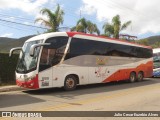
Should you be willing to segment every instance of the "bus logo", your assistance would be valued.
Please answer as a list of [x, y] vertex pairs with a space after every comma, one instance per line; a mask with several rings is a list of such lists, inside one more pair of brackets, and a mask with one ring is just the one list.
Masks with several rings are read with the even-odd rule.
[[106, 58], [102, 59], [98, 58], [96, 60], [96, 64], [99, 65], [105, 65], [106, 64], [108, 59]]

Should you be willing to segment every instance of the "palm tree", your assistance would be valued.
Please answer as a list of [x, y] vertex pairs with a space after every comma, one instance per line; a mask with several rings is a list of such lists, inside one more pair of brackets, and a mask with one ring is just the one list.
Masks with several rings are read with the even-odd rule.
[[87, 21], [87, 30], [90, 34], [97, 33], [99, 36], [100, 32], [96, 24], [94, 24], [90, 21]]
[[83, 19], [78, 20], [76, 29], [78, 30], [76, 31], [85, 32], [86, 34], [87, 30], [87, 20], [85, 18], [81, 18]]
[[104, 33], [109, 36], [113, 36], [115, 38], [119, 39], [119, 35], [120, 31], [125, 30], [131, 23], [131, 21], [129, 21], [125, 22], [122, 26], [121, 24], [120, 17], [121, 16], [117, 15], [113, 17], [112, 22], [111, 24], [107, 23], [106, 23], [103, 25]]
[[104, 36], [106, 36], [111, 37], [114, 33], [114, 29], [112, 25], [108, 23], [107, 23], [103, 25], [104, 33], [105, 33]]
[[82, 18], [78, 20], [76, 26], [72, 27], [71, 30], [72, 31], [82, 32], [87, 33], [94, 34], [92, 33], [97, 33], [99, 36], [100, 32], [97, 26], [97, 25], [88, 20], [84, 19], [86, 18]]
[[59, 28], [60, 24], [63, 24], [63, 19], [64, 11], [61, 9], [59, 4], [58, 4], [56, 9], [55, 12], [53, 12], [50, 10], [46, 8], [43, 9], [39, 12], [43, 15], [46, 15], [47, 16], [47, 20], [43, 18], [38, 18], [34, 21], [37, 22], [42, 22], [40, 23], [48, 28], [47, 32], [54, 32], [59, 31]]

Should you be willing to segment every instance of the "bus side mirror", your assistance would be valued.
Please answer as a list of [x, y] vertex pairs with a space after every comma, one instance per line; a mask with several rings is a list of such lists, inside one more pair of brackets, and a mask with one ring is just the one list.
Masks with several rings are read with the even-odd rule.
[[35, 44], [31, 46], [30, 51], [30, 56], [32, 56], [33, 58], [34, 54], [35, 48], [39, 47], [44, 46], [50, 45], [52, 43], [41, 43], [39, 44]]
[[22, 47], [15, 47], [17, 48], [12, 48], [9, 53], [9, 57], [11, 57], [13, 52], [17, 50], [22, 50]]

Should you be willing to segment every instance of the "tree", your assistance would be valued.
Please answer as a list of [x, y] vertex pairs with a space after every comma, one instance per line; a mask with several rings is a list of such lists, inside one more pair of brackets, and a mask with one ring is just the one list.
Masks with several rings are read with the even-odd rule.
[[107, 23], [103, 25], [104, 32], [105, 34], [103, 35], [110, 37], [114, 34], [114, 29], [112, 25], [108, 23]]
[[99, 36], [100, 32], [96, 24], [92, 23], [91, 21], [87, 21], [87, 30], [90, 34], [97, 33]]
[[38, 18], [34, 21], [36, 22], [40, 22], [40, 23], [48, 28], [47, 32], [55, 32], [59, 31], [59, 28], [60, 24], [63, 24], [63, 19], [64, 11], [61, 9], [59, 4], [58, 4], [56, 9], [55, 12], [53, 12], [50, 10], [46, 8], [43, 9], [39, 12], [43, 15], [46, 15], [47, 17], [47, 19], [43, 18]]
[[149, 44], [148, 40], [146, 39], [141, 39], [143, 40], [138, 40], [137, 43], [139, 43], [139, 44], [148, 46]]
[[106, 35], [111, 37], [112, 36], [115, 38], [119, 39], [119, 35], [120, 31], [125, 30], [131, 23], [131, 21], [129, 21], [125, 22], [122, 26], [121, 24], [120, 17], [121, 16], [117, 15], [112, 18], [112, 23], [105, 23], [103, 26], [104, 32]]
[[100, 32], [97, 26], [97, 25], [88, 20], [84, 19], [86, 18], [82, 18], [78, 20], [76, 26], [72, 27], [71, 30], [72, 31], [82, 32], [87, 33], [94, 34], [92, 33], [97, 33], [99, 36]]
[[154, 43], [152, 46], [151, 44], [152, 48], [159, 48], [160, 46], [160, 42], [158, 42]]

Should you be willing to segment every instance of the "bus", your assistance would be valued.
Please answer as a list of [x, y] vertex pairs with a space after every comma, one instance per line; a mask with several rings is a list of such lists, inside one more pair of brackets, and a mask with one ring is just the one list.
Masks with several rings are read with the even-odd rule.
[[160, 48], [157, 48], [153, 49], [153, 60], [154, 64], [153, 73], [153, 77], [160, 77]]
[[129, 80], [130, 82], [141, 81], [147, 77], [151, 77], [153, 73], [153, 57], [152, 48], [148, 46], [144, 46], [129, 42], [116, 39], [107, 38], [107, 37], [93, 35], [76, 32], [56, 32], [52, 33], [48, 33], [39, 35], [31, 38], [27, 40], [24, 44], [22, 48], [19, 47], [10, 49], [10, 57], [14, 50], [21, 50], [18, 63], [16, 69], [16, 84], [19, 86], [31, 89], [36, 89], [56, 87], [62, 87], [66, 90], [74, 90], [77, 85], [91, 84], [98, 83], [105, 83], [114, 81]]

